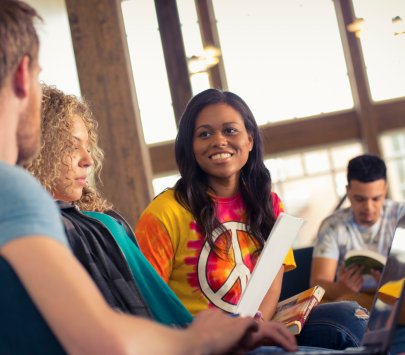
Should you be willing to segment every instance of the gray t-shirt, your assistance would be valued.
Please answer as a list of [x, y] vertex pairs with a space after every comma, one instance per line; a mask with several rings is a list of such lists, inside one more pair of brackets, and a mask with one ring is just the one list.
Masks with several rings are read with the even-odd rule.
[[47, 236], [57, 240], [68, 246], [58, 207], [51, 197], [46, 191], [38, 182], [38, 181], [22, 168], [0, 162], [0, 248], [10, 241], [19, 238], [31, 235], [36, 235]]
[[323, 221], [320, 227], [314, 248], [313, 257], [323, 257], [338, 260], [340, 265], [343, 261], [347, 251], [354, 250], [361, 250], [365, 249], [374, 251], [386, 256], [390, 247], [396, 226], [400, 218], [405, 212], [405, 203], [401, 203], [386, 199], [382, 209], [382, 214], [380, 220], [372, 226], [368, 228], [359, 225], [355, 222], [352, 210], [348, 208], [337, 211]]

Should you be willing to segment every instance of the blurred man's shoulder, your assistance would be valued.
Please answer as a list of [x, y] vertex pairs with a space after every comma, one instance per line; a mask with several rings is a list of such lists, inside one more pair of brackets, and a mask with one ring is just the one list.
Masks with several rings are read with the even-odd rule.
[[404, 215], [405, 215], [405, 201], [397, 201], [389, 199], [386, 199], [384, 203], [383, 209], [385, 217], [390, 215], [395, 216], [398, 216], [393, 218], [398, 218]]
[[41, 197], [46, 199], [50, 199], [50, 196], [37, 180], [29, 173], [25, 170], [20, 167], [0, 162], [0, 194], [3, 200], [7, 197], [13, 197], [18, 198], [19, 196], [24, 197], [31, 199]]
[[345, 208], [336, 210], [325, 218], [323, 221], [324, 222], [333, 223], [340, 222], [344, 222], [348, 220], [352, 217], [353, 213], [350, 207]]
[[331, 214], [324, 218], [320, 226], [320, 232], [331, 229], [335, 230], [344, 227], [345, 229], [345, 225], [349, 223], [352, 219], [353, 214], [350, 207], [347, 208], [341, 209], [335, 211]]

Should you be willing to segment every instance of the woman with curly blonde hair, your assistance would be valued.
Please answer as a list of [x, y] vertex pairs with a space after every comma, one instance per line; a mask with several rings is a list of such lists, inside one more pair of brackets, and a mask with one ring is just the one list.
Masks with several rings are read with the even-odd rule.
[[[65, 168], [69, 168], [67, 163], [62, 161], [60, 157], [71, 159], [77, 147], [77, 141], [72, 135], [72, 129], [75, 117], [80, 117], [86, 127], [88, 136], [88, 148], [92, 161], [91, 175], [98, 180], [102, 166], [102, 162], [104, 155], [98, 144], [97, 125], [87, 104], [84, 100], [79, 100], [76, 96], [70, 95], [66, 95], [61, 91], [53, 87], [42, 84], [43, 93], [42, 102], [42, 145], [39, 155], [31, 163], [27, 165], [27, 169], [34, 175], [50, 193], [54, 195], [57, 191], [57, 184], [60, 183], [59, 178], [61, 169]], [[74, 202], [80, 209], [98, 211], [102, 212], [112, 208], [112, 204], [106, 201], [95, 188], [86, 183], [83, 187], [83, 189], [80, 199]], [[66, 183], [65, 189], [68, 191], [73, 188], [72, 183]]]
[[[67, 237], [75, 255], [87, 270], [110, 305], [114, 308], [124, 312], [153, 318], [162, 323], [183, 326], [191, 322], [192, 317], [169, 288], [156, 273], [139, 250], [132, 230], [120, 215], [112, 210], [112, 206], [96, 189], [102, 164], [103, 152], [98, 146], [97, 124], [86, 102], [72, 95], [67, 95], [54, 87], [43, 85], [42, 118], [42, 145], [38, 156], [26, 168], [37, 177], [58, 203], [61, 211]], [[92, 187], [88, 182], [90, 171], [94, 182]]]

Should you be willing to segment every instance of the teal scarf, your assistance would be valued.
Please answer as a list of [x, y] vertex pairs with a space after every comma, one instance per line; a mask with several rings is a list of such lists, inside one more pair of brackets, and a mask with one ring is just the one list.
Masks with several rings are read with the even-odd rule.
[[192, 322], [192, 316], [169, 287], [157, 273], [150, 263], [146, 259], [138, 247], [128, 235], [123, 227], [112, 217], [104, 213], [92, 212], [81, 212], [87, 215], [98, 220], [105, 225], [115, 239], [122, 251], [132, 272], [134, 279], [150, 309], [156, 321], [168, 325], [183, 327]]

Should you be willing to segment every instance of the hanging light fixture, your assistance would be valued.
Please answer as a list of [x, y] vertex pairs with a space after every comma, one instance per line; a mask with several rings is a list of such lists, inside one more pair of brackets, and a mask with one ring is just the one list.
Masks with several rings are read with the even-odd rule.
[[405, 34], [405, 24], [404, 22], [400, 16], [396, 16], [392, 18], [392, 23], [394, 27], [394, 36], [403, 35]]
[[204, 48], [201, 54], [192, 56], [188, 58], [188, 67], [190, 74], [195, 74], [205, 72], [210, 68], [214, 66], [219, 63], [221, 53], [220, 49], [213, 46], [208, 46]]
[[364, 25], [364, 19], [362, 18], [356, 18], [353, 22], [347, 25], [347, 27], [346, 27], [348, 32], [351, 32], [355, 34], [356, 38], [360, 38], [360, 34], [362, 29]]

